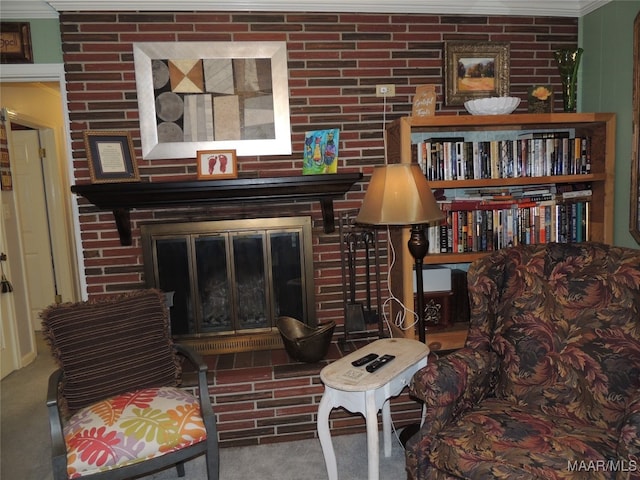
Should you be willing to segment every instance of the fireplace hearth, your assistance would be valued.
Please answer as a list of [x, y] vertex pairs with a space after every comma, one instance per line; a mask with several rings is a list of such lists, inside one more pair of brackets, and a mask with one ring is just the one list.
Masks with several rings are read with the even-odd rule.
[[141, 229], [146, 283], [150, 286], [174, 294], [170, 311], [172, 336], [178, 341], [189, 345], [202, 354], [212, 354], [281, 348], [282, 343], [275, 321], [281, 316], [294, 317], [308, 325], [315, 326], [315, 314], [311, 219], [305, 216], [155, 224], [143, 225]]

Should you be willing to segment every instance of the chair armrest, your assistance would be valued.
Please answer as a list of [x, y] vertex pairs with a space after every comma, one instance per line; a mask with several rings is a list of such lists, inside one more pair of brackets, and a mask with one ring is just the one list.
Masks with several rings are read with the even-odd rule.
[[497, 358], [495, 352], [485, 351], [479, 351], [469, 348], [463, 348], [439, 359], [434, 353], [430, 354], [427, 366], [416, 373], [412, 379], [410, 386], [411, 393], [425, 403], [426, 414], [423, 428], [428, 432], [435, 432], [439, 430], [462, 412], [470, 408], [491, 392], [495, 385], [495, 374], [497, 363]]
[[410, 384], [410, 392], [424, 402], [424, 420], [419, 432], [408, 440], [405, 447], [408, 478], [422, 478], [419, 473], [427, 461], [425, 452], [429, 452], [431, 443], [438, 433], [463, 412], [471, 408], [490, 393], [496, 382], [497, 355], [492, 351], [472, 349], [467, 347], [440, 358], [431, 352], [426, 366], [414, 375]]
[[67, 474], [67, 453], [64, 438], [62, 419], [62, 409], [59, 402], [59, 390], [60, 386], [64, 381], [64, 374], [62, 369], [57, 369], [49, 377], [46, 403], [50, 425], [52, 465], [54, 473], [54, 478], [66, 478]]
[[191, 348], [181, 344], [176, 343], [172, 346], [178, 354], [184, 357], [197, 369], [198, 375], [199, 377], [201, 373], [207, 373], [208, 368], [201, 355], [200, 355]]
[[208, 369], [207, 365], [199, 354], [189, 347], [179, 344], [174, 344], [174, 348], [178, 354], [182, 356], [192, 364], [197, 369], [198, 387], [198, 394], [200, 405], [202, 415], [208, 435], [212, 436], [217, 449], [217, 439], [216, 420], [211, 403], [208, 387], [208, 382], [207, 375]]
[[200, 399], [201, 406], [205, 406], [204, 401], [208, 404], [209, 410], [211, 410], [210, 399], [208, 388], [208, 381], [207, 376], [208, 368], [202, 357], [199, 354], [189, 347], [179, 344], [174, 344], [174, 348], [178, 354], [182, 356], [197, 369], [198, 392]]
[[636, 468], [640, 469], [640, 390], [630, 397], [634, 399], [628, 406], [621, 426], [617, 449], [618, 458], [626, 462], [635, 462]]

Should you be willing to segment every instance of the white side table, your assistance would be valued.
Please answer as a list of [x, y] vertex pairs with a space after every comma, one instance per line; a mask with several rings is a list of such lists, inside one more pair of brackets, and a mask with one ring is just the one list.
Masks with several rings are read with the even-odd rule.
[[[382, 409], [384, 448], [385, 457], [391, 456], [391, 428], [390, 399], [400, 394], [416, 372], [427, 364], [428, 346], [416, 340], [403, 338], [378, 340], [324, 367], [320, 373], [325, 389], [318, 411], [318, 434], [325, 460], [329, 480], [338, 480], [336, 458], [331, 439], [329, 427], [329, 416], [332, 408], [343, 407], [350, 412], [363, 414], [366, 421], [368, 452], [368, 480], [379, 480], [379, 449], [377, 412]], [[365, 366], [355, 368], [351, 362], [369, 353], [375, 353], [381, 356], [385, 354], [396, 355], [394, 360], [372, 373], [366, 371]]]

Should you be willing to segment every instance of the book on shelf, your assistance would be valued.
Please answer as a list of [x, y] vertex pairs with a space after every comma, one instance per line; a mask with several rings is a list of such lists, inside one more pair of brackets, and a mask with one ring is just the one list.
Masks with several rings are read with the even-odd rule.
[[591, 189], [583, 189], [585, 190], [580, 190], [566, 191], [561, 194], [563, 198], [563, 199], [578, 198], [591, 197], [593, 193]]
[[465, 141], [464, 137], [428, 138], [415, 143], [415, 158], [429, 181], [449, 181], [456, 180], [512, 178], [586, 174], [591, 172], [591, 138], [581, 136], [571, 137], [569, 131], [526, 133], [512, 139], [481, 141]]
[[562, 194], [556, 194], [551, 198], [533, 200], [529, 198], [479, 199], [455, 199], [438, 201], [445, 217], [439, 225], [433, 226], [430, 233], [434, 246], [429, 252], [434, 253], [457, 253], [490, 251], [512, 245], [521, 244], [544, 243], [552, 241], [565, 242], [583, 241], [589, 239], [590, 210], [591, 196], [578, 196], [571, 198], [563, 198]]

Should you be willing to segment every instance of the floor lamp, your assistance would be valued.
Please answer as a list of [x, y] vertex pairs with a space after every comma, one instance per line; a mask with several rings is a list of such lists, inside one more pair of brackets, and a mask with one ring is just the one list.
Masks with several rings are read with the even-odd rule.
[[408, 243], [408, 248], [415, 261], [415, 269], [417, 292], [417, 324], [419, 340], [426, 344], [426, 337], [424, 321], [423, 277], [422, 273], [423, 259], [428, 252], [428, 242], [424, 232], [426, 225], [444, 218], [427, 181], [419, 166], [415, 164], [394, 164], [375, 168], [372, 176], [361, 207], [356, 218], [356, 223], [385, 226], [411, 226], [411, 233]]
[[[420, 341], [426, 344], [426, 333], [424, 319], [423, 277], [422, 273], [423, 259], [428, 252], [428, 241], [424, 232], [426, 225], [444, 218], [427, 181], [419, 166], [415, 164], [394, 164], [375, 168], [356, 221], [363, 224], [394, 226], [411, 226], [411, 233], [408, 242], [408, 248], [415, 261], [417, 326]], [[412, 424], [404, 428], [399, 437], [403, 446], [419, 429], [421, 424]]]

